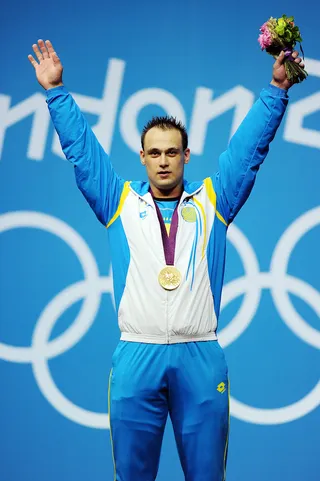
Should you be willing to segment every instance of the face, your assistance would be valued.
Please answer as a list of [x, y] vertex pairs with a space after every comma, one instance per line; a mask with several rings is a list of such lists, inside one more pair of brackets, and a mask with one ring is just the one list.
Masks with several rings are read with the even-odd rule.
[[146, 133], [144, 141], [144, 150], [140, 150], [140, 155], [141, 163], [146, 166], [147, 173], [152, 191], [155, 197], [177, 197], [181, 194], [183, 182], [184, 165], [188, 163], [190, 158], [190, 148], [183, 151], [181, 134], [179, 130], [173, 129], [168, 129], [164, 130], [158, 127], [153, 127]]

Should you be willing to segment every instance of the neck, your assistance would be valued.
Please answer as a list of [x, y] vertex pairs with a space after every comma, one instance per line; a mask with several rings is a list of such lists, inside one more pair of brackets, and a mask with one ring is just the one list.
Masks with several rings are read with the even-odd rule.
[[155, 197], [158, 199], [164, 198], [165, 199], [176, 198], [180, 197], [183, 191], [183, 183], [181, 182], [180, 184], [171, 189], [160, 189], [155, 186], [151, 184], [150, 183], [150, 187], [153, 197]]

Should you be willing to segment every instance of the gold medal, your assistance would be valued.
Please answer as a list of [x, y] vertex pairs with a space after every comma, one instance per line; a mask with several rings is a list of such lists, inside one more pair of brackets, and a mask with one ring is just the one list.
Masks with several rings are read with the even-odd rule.
[[169, 265], [162, 269], [159, 274], [158, 279], [160, 284], [164, 289], [169, 290], [173, 290], [177, 288], [180, 284], [181, 282], [181, 275], [179, 271], [176, 267], [172, 266]]
[[188, 222], [196, 222], [196, 211], [194, 207], [187, 206], [182, 209], [181, 214], [184, 220]]

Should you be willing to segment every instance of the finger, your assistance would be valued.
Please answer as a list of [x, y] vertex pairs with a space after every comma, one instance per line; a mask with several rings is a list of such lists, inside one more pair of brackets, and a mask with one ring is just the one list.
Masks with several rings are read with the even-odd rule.
[[51, 40], [46, 40], [45, 43], [46, 46], [50, 57], [54, 52], [54, 49], [51, 42], [49, 41]]
[[32, 47], [34, 52], [37, 57], [37, 58], [39, 61], [39, 63], [42, 59], [43, 61], [43, 56], [42, 56], [41, 52], [40, 52], [37, 44], [33, 44]]
[[30, 53], [28, 56], [28, 58], [30, 62], [33, 66], [35, 68], [36, 68], [38, 64], [34, 58]]
[[299, 63], [303, 61], [302, 60], [300, 57], [295, 57], [297, 58], [294, 58], [295, 63]]
[[60, 63], [60, 59], [55, 51], [51, 54], [52, 60], [53, 58], [54, 63]]
[[293, 51], [291, 55], [292, 55], [293, 58], [297, 58], [299, 54], [300, 53], [296, 50], [294, 51]]
[[275, 67], [279, 67], [280, 66], [284, 63], [285, 59], [285, 55], [284, 51], [281, 51], [281, 52], [278, 57], [275, 63]]
[[49, 41], [51, 40], [47, 40], [46, 39], [45, 44], [46, 45], [50, 58], [51, 56], [54, 62], [55, 63], [59, 63], [61, 62], [59, 56], [58, 58], [58, 54], [55, 51], [51, 42]]
[[44, 59], [49, 58], [49, 55], [43, 40], [41, 39], [39, 39], [38, 42], [42, 55]]

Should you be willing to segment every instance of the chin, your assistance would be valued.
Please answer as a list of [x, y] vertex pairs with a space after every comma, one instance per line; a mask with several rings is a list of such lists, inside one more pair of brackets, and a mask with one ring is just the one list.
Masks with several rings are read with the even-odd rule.
[[175, 188], [177, 184], [170, 182], [163, 181], [163, 182], [155, 184], [158, 189], [165, 190], [171, 190]]

